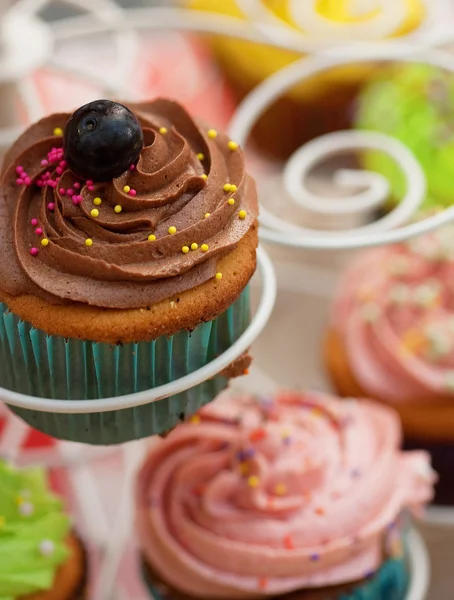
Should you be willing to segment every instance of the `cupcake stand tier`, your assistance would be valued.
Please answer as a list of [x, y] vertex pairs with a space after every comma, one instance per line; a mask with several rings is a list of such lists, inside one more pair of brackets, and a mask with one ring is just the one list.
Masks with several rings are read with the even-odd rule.
[[[402, 144], [386, 136], [345, 132], [322, 137], [299, 149], [284, 166], [258, 164], [251, 155], [251, 167], [262, 184], [261, 238], [271, 253], [277, 269], [279, 291], [276, 317], [254, 348], [256, 363], [249, 376], [232, 387], [256, 393], [268, 393], [280, 382], [322, 388], [328, 386], [314, 358], [319, 328], [326, 315], [328, 300], [333, 290], [337, 271], [352, 250], [404, 240], [454, 219], [454, 207], [414, 225], [403, 225], [421, 204], [425, 190], [424, 174], [416, 159]], [[263, 42], [296, 51], [315, 54], [288, 66], [254, 90], [244, 101], [231, 121], [230, 136], [247, 147], [249, 131], [264, 109], [290, 86], [314, 73], [357, 60], [357, 46], [347, 44], [334, 47], [317, 45], [264, 16], [261, 1], [237, 1], [255, 20], [253, 24], [229, 18], [168, 8], [122, 9], [112, 0], [74, 0], [68, 2], [84, 14], [47, 25], [35, 16], [47, 6], [46, 0], [0, 0], [0, 60], [15, 68], [0, 70], [0, 99], [4, 108], [0, 125], [0, 148], [6, 148], [24, 124], [42, 116], [47, 111], [34, 85], [34, 71], [44, 63], [49, 70], [78, 78], [106, 95], [134, 99], [138, 95], [128, 81], [137, 52], [139, 35], [149, 31], [178, 30], [207, 33], [226, 33], [244, 40]], [[80, 520], [81, 531], [90, 540], [98, 567], [91, 594], [96, 600], [146, 598], [143, 589], [127, 575], [134, 570], [129, 554], [132, 523], [131, 481], [150, 441], [132, 442], [114, 449], [92, 448], [63, 442], [39, 441], [38, 448], [27, 446], [28, 427], [12, 417], [0, 414], [0, 453], [20, 463], [44, 462], [61, 475]], [[338, 170], [332, 181], [342, 192], [342, 201], [322, 192], [316, 194], [306, 184], [315, 165], [326, 158], [365, 148], [376, 148], [388, 153], [400, 165], [409, 183], [405, 200], [392, 213], [378, 221], [370, 222], [371, 214], [386, 198], [389, 183], [380, 176], [369, 172]], [[259, 251], [259, 262], [262, 279], [262, 295], [252, 325], [231, 349], [208, 366], [185, 378], [144, 394], [90, 402], [90, 410], [99, 412], [149, 402], [197, 384], [222, 370], [258, 337], [270, 317], [275, 298], [275, 281], [272, 267], [263, 248]], [[403, 42], [362, 45], [362, 58], [376, 62], [398, 60], [427, 62], [454, 71], [453, 60], [449, 54], [432, 46], [454, 40], [447, 28], [439, 28], [450, 2], [427, 2], [429, 16], [426, 26]], [[412, 584], [407, 600], [424, 600], [429, 585], [429, 562], [422, 538], [413, 530], [410, 537]], [[57, 412], [86, 412], [87, 402], [38, 399], [0, 390], [0, 399], [12, 405]], [[113, 66], [97, 70], [89, 61], [76, 63], [71, 58], [73, 47], [102, 48], [115, 58]], [[396, 18], [394, 0], [381, 0], [386, 15], [381, 27], [390, 27]], [[432, 510], [431, 519], [443, 524], [454, 523], [452, 510]], [[301, 311], [308, 322], [304, 324], [301, 337], [295, 337], [289, 319], [296, 315], [301, 326]], [[279, 217], [270, 209], [272, 189], [285, 190], [280, 195]], [[288, 360], [278, 364], [271, 350], [287, 350]], [[20, 15], [21, 29], [12, 39], [3, 32], [14, 32]], [[14, 113], [17, 98], [22, 102], [24, 115]], [[253, 282], [253, 289], [259, 297], [259, 287]], [[122, 489], [118, 503], [111, 503]], [[342, 222], [344, 230], [335, 229]]]

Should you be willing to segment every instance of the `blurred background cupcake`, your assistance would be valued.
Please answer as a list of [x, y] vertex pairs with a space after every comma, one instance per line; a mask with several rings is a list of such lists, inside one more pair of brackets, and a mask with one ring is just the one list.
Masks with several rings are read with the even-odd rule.
[[[257, 8], [251, 7], [248, 12], [235, 0], [181, 0], [184, 4], [196, 9], [219, 13], [244, 20], [252, 18], [274, 25], [281, 29], [281, 36], [300, 34], [302, 42], [330, 45], [347, 41], [375, 40], [404, 37], [416, 31], [424, 21], [426, 14], [425, 3], [421, 0], [397, 0], [395, 8], [397, 19], [386, 10], [372, 2], [361, 0], [317, 0], [312, 10], [309, 3], [291, 3], [287, 0], [265, 0], [257, 2]], [[344, 67], [333, 68], [307, 79], [276, 102], [261, 118], [254, 129], [254, 136], [260, 150], [280, 159], [288, 157], [294, 150], [307, 141], [328, 132], [347, 128], [351, 125], [355, 98], [361, 86], [376, 70], [375, 66], [364, 64], [350, 64]], [[301, 53], [224, 37], [211, 39], [216, 58], [231, 84], [239, 101], [256, 86], [269, 76], [303, 56]]]
[[425, 452], [402, 453], [399, 449], [400, 428], [397, 416], [391, 410], [368, 401], [342, 402], [335, 398], [313, 394], [283, 393], [260, 401], [251, 398], [223, 399], [206, 406], [190, 423], [179, 426], [154, 446], [139, 475], [137, 486], [137, 528], [146, 576], [154, 598], [280, 598], [312, 600], [337, 599], [404, 600], [408, 586], [403, 511], [419, 512], [432, 495], [433, 475]]
[[44, 471], [37, 468], [18, 470], [0, 459], [0, 595], [1, 599], [36, 600], [81, 600], [85, 598], [86, 564], [85, 553], [81, 543], [71, 530], [71, 521], [64, 511], [61, 500], [50, 490]]
[[[5, 259], [0, 267], [2, 312], [0, 331], [0, 352], [6, 368], [0, 373], [0, 385], [17, 392], [57, 399], [96, 399], [138, 392], [165, 384], [197, 370], [231, 347], [250, 323], [248, 283], [256, 268], [257, 224], [258, 207], [254, 181], [245, 174], [242, 150], [222, 132], [194, 122], [182, 106], [167, 99], [131, 106], [132, 110], [106, 100], [89, 104], [74, 113], [49, 116], [25, 131], [5, 156], [1, 185], [3, 197], [0, 242]], [[243, 374], [250, 360], [246, 354], [221, 375], [179, 395], [136, 408], [89, 415], [59, 415], [16, 408], [15, 412], [36, 428], [62, 439], [98, 444], [112, 444], [164, 432], [214, 398], [226, 385], [229, 377]]]
[[454, 227], [448, 226], [436, 232], [403, 244], [369, 250], [361, 254], [343, 276], [333, 308], [331, 326], [325, 345], [325, 362], [332, 381], [337, 391], [344, 396], [368, 396], [394, 407], [401, 414], [407, 447], [422, 446], [432, 451], [434, 467], [441, 476], [436, 491], [436, 502], [453, 504], [454, 500], [454, 483], [452, 477], [454, 459]]
[[[445, 70], [422, 64], [396, 65], [384, 68], [368, 83], [359, 96], [358, 107], [355, 124], [357, 129], [373, 131], [387, 134], [401, 141], [412, 151], [424, 170], [428, 186], [427, 195], [421, 209], [428, 210], [451, 205], [454, 200], [452, 185], [452, 166], [454, 158], [454, 74]], [[403, 174], [394, 161], [387, 155], [377, 152], [368, 152], [363, 155], [362, 162], [367, 169], [383, 174], [390, 183], [390, 208], [396, 205], [405, 195], [407, 183]]]

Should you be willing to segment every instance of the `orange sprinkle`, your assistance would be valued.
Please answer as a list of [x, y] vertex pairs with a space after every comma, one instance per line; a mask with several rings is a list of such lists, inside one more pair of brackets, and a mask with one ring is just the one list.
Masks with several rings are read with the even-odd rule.
[[244, 375], [248, 375], [249, 373], [249, 369], [246, 368], [243, 372]]
[[239, 473], [244, 476], [248, 474], [249, 470], [247, 463], [239, 463], [238, 466]]
[[318, 507], [315, 509], [315, 513], [318, 515], [322, 516], [326, 514], [326, 510], [321, 507]]
[[290, 550], [295, 548], [292, 537], [291, 535], [287, 535], [284, 539], [284, 546], [285, 548]]
[[190, 423], [195, 424], [200, 424], [201, 420], [200, 416], [196, 415], [195, 415], [190, 418]]
[[307, 491], [303, 493], [303, 498], [306, 500], [310, 500], [311, 498], [311, 492]]
[[420, 331], [416, 329], [409, 329], [402, 335], [401, 342], [404, 349], [410, 352], [417, 352], [424, 349], [428, 341], [425, 335]]
[[252, 442], [256, 442], [264, 439], [267, 437], [267, 433], [265, 429], [261, 428], [259, 428], [252, 431], [249, 436], [249, 440]]
[[264, 589], [266, 589], [268, 582], [267, 578], [263, 577], [259, 579], [259, 588], [263, 590]]

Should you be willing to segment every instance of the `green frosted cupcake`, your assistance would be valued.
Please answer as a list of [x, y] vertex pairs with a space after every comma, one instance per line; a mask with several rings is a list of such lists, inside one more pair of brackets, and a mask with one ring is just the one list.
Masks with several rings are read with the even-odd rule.
[[[196, 371], [227, 350], [240, 337], [250, 323], [248, 283], [256, 268], [258, 202], [254, 182], [245, 172], [243, 153], [235, 142], [222, 133], [194, 121], [181, 105], [169, 100], [159, 99], [148, 103], [126, 106], [105, 100], [93, 102], [72, 114], [55, 114], [32, 126], [17, 140], [5, 157], [0, 190], [0, 245], [3, 259], [0, 263], [0, 359], [7, 368], [0, 370], [0, 386], [27, 395], [62, 400], [89, 400], [123, 396], [161, 386]], [[245, 355], [223, 374], [176, 396], [130, 409], [80, 415], [45, 413], [17, 407], [13, 410], [35, 428], [62, 439], [95, 444], [113, 444], [165, 432], [210, 401], [225, 387], [230, 376], [242, 375], [250, 359]]]
[[[454, 159], [454, 76], [447, 71], [427, 65], [418, 64], [404, 65], [399, 64], [382, 70], [380, 76], [366, 86], [359, 98], [359, 106], [356, 118], [356, 127], [361, 130], [369, 130], [387, 134], [398, 139], [410, 149], [421, 164], [427, 179], [428, 191], [422, 209], [431, 209], [451, 205], [454, 199], [452, 184], [452, 166]], [[400, 169], [393, 159], [382, 153], [369, 152], [364, 154], [363, 159], [366, 168], [383, 174], [390, 182], [391, 190], [390, 206], [399, 202], [406, 194], [406, 180]]]
[[37, 469], [17, 470], [0, 459], [0, 600], [51, 600], [57, 598], [61, 600], [74, 600], [82, 598], [86, 575], [85, 554], [80, 542], [71, 532], [71, 523], [69, 517], [65, 514], [61, 500], [50, 490], [43, 470]]

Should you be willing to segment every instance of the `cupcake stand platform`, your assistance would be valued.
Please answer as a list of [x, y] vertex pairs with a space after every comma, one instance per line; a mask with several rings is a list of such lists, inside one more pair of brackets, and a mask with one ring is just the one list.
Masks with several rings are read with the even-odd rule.
[[[348, 131], [322, 137], [297, 150], [284, 166], [260, 160], [248, 143], [249, 131], [263, 110], [292, 85], [315, 73], [356, 60], [358, 49], [353, 43], [334, 47], [316, 47], [300, 34], [291, 35], [277, 23], [263, 18], [263, 6], [257, 1], [237, 0], [251, 14], [251, 23], [167, 7], [123, 10], [112, 0], [68, 0], [79, 15], [45, 23], [40, 17], [51, 3], [44, 0], [0, 0], [0, 67], [0, 97], [0, 149], [7, 147], [24, 125], [51, 110], [65, 110], [101, 94], [133, 100], [156, 94], [189, 94], [183, 101], [221, 126], [229, 120], [232, 101], [194, 37], [198, 33], [227, 33], [244, 40], [263, 42], [310, 54], [265, 81], [246, 98], [230, 120], [230, 135], [249, 151], [250, 169], [258, 177], [261, 195], [261, 238], [276, 268], [278, 293], [275, 313], [276, 281], [272, 265], [264, 248], [259, 251], [259, 273], [252, 285], [256, 310], [251, 326], [231, 349], [199, 372], [149, 393], [89, 403], [92, 412], [137, 405], [189, 388], [219, 372], [253, 343], [255, 362], [250, 375], [234, 383], [232, 388], [267, 395], [278, 385], [329, 389], [320, 364], [319, 348], [338, 271], [356, 249], [407, 239], [454, 219], [454, 207], [413, 225], [405, 225], [424, 198], [425, 181], [420, 165], [406, 147], [389, 137]], [[90, 596], [97, 600], [144, 600], [148, 597], [140, 582], [132, 535], [132, 508], [131, 485], [137, 468], [152, 439], [110, 448], [95, 448], [53, 440], [34, 432], [0, 406], [0, 454], [22, 464], [40, 463], [50, 466], [54, 485], [66, 494], [93, 562]], [[430, 547], [435, 575], [430, 586], [430, 565], [426, 547], [419, 532], [410, 533], [412, 583], [407, 600], [447, 600], [452, 598], [449, 570], [449, 550], [454, 542], [454, 509], [431, 508], [422, 529]], [[454, 37], [446, 26], [450, 3], [429, 1], [427, 25], [404, 41], [363, 45], [360, 56], [370, 61], [400, 60], [426, 62], [454, 71], [453, 55], [435, 46], [454, 42]], [[397, 209], [379, 221], [371, 217], [387, 196], [388, 182], [375, 173], [336, 168], [336, 157], [366, 148], [378, 148], [393, 157], [408, 179], [407, 196]], [[87, 402], [60, 402], [23, 396], [0, 389], [0, 400], [13, 405], [57, 412], [86, 412]], [[393, 1], [381, 0], [390, 25], [394, 23]], [[207, 93], [223, 95], [207, 103]], [[322, 172], [314, 167], [325, 162], [330, 165]], [[95, 52], [99, 60], [95, 66], [89, 58]], [[140, 69], [152, 57], [146, 73]]]

